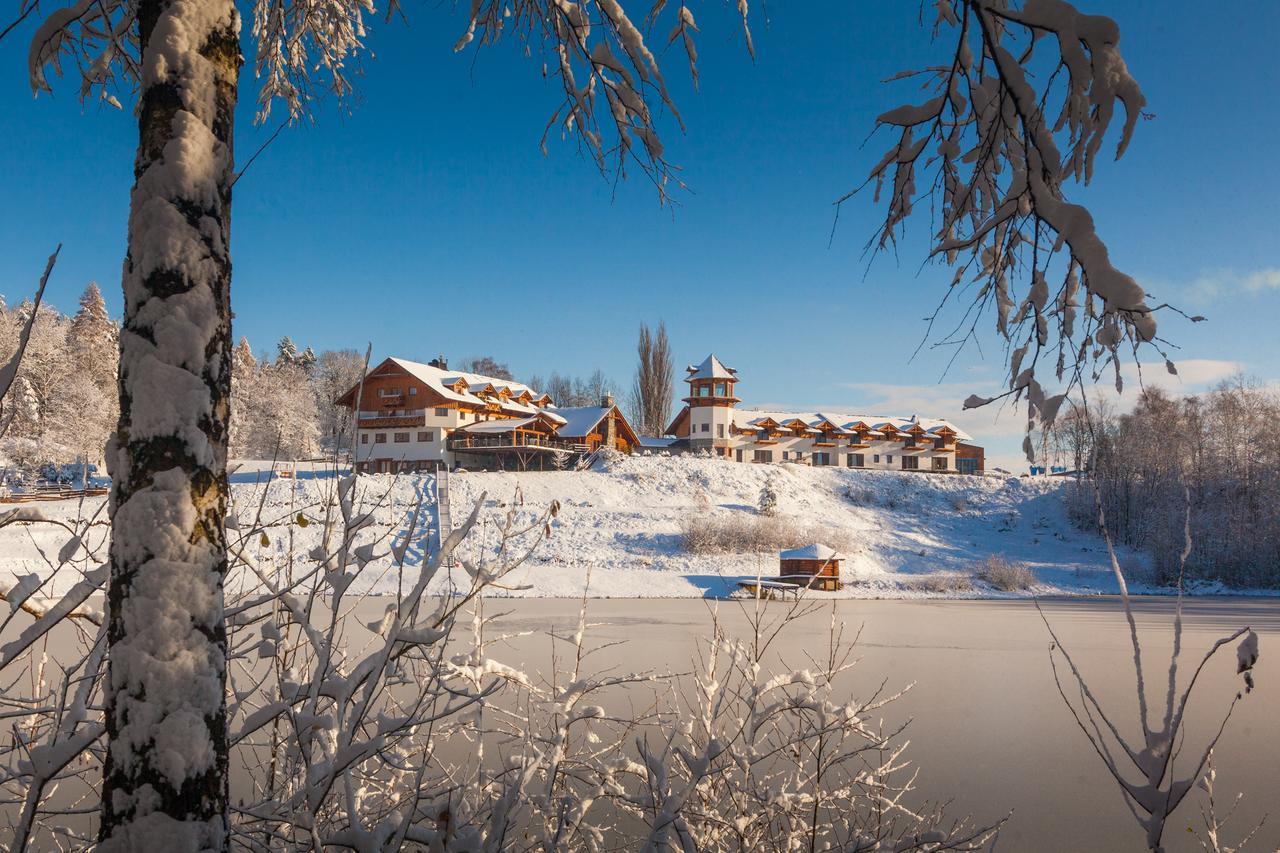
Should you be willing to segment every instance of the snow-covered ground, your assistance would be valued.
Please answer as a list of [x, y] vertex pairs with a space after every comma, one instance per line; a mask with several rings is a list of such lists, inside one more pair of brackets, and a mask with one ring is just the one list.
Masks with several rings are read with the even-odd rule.
[[[518, 588], [497, 594], [581, 597], [590, 575], [589, 594], [595, 597], [720, 597], [734, 591], [738, 580], [777, 574], [776, 552], [692, 555], [681, 545], [681, 529], [686, 520], [757, 516], [758, 497], [767, 480], [773, 481], [779, 517], [804, 526], [843, 555], [844, 591], [828, 594], [849, 597], [987, 597], [1008, 595], [974, 580], [970, 589], [923, 589], [920, 578], [933, 575], [970, 576], [993, 554], [1026, 565], [1035, 575], [1038, 594], [1082, 594], [1117, 591], [1103, 540], [1074, 528], [1066, 517], [1060, 480], [946, 476], [735, 463], [692, 457], [639, 457], [618, 459], [601, 470], [578, 472], [453, 474], [450, 479], [452, 517], [457, 524], [485, 493], [484, 522], [464, 551], [495, 542], [498, 525], [519, 488], [522, 517], [531, 518], [555, 499], [562, 504], [551, 535], [505, 583]], [[264, 466], [249, 463], [233, 474], [233, 498], [243, 531], [261, 503], [263, 520], [291, 518], [332, 494], [337, 480], [321, 466], [299, 472], [297, 480], [271, 479]], [[376, 505], [377, 521], [404, 537], [412, 508], [421, 498], [428, 504], [414, 537], [421, 540], [435, 519], [431, 476], [361, 476], [358, 487], [363, 499]], [[0, 529], [0, 580], [48, 571], [46, 559], [54, 559], [68, 534], [56, 527], [11, 525]], [[320, 524], [270, 529], [266, 547], [253, 538], [255, 553], [270, 551], [276, 567], [291, 553], [306, 555], [318, 542]], [[405, 579], [400, 577], [385, 554], [370, 564], [352, 589], [391, 593], [415, 573], [425, 549], [417, 543], [409, 549]], [[67, 520], [94, 514], [103, 498], [37, 505], [48, 517]], [[1121, 550], [1120, 562], [1137, 581], [1146, 565], [1141, 554]], [[434, 592], [465, 581], [459, 570], [436, 577]], [[104, 560], [104, 525], [86, 540]], [[1136, 591], [1150, 591], [1139, 582], [1130, 585]]]

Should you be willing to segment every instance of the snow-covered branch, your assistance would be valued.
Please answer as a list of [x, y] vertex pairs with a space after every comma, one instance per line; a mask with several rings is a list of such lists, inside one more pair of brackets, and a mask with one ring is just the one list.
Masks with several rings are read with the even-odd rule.
[[[933, 216], [930, 258], [955, 268], [944, 302], [961, 302], [963, 318], [937, 345], [960, 347], [973, 338], [982, 311], [994, 307], [997, 331], [1008, 346], [1008, 396], [1027, 400], [1030, 422], [1051, 425], [1071, 386], [1112, 366], [1119, 387], [1122, 349], [1159, 344], [1155, 315], [1140, 284], [1115, 265], [1088, 209], [1066, 199], [1069, 184], [1090, 182], [1105, 137], [1120, 107], [1124, 112], [1115, 157], [1126, 151], [1146, 101], [1119, 51], [1119, 28], [1111, 18], [1083, 13], [1064, 0], [1027, 0], [1019, 5], [1002, 0], [937, 0], [934, 36], [950, 46], [949, 61], [895, 77], [923, 83], [927, 98], [883, 113], [876, 123], [895, 138], [869, 176], [878, 202], [888, 183], [885, 219], [872, 245], [880, 250], [895, 245], [910, 216], [927, 201]], [[1041, 386], [1043, 359], [1057, 358], [1051, 369], [1065, 388], [1053, 395]], [[992, 401], [975, 394], [965, 405], [972, 408]], [[941, 314], [942, 305], [930, 319], [930, 332]]]

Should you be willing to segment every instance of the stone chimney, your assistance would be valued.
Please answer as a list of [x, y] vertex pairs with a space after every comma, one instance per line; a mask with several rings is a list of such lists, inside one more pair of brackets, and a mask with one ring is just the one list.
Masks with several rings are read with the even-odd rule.
[[[605, 442], [608, 447], [617, 449], [617, 425], [615, 415], [611, 410], [605, 416], [606, 427], [605, 434]], [[614, 403], [614, 399], [611, 394], [605, 393], [601, 400], [601, 407], [612, 410]]]
[[444, 356], [441, 354], [434, 359], [428, 362], [428, 366], [434, 367], [441, 370], [448, 370], [448, 366], [447, 361]]

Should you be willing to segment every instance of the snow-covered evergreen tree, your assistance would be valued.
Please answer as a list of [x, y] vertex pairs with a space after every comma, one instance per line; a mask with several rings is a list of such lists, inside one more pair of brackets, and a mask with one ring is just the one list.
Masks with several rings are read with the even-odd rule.
[[96, 384], [103, 390], [114, 389], [118, 356], [118, 328], [109, 316], [104, 299], [96, 283], [91, 281], [80, 298], [79, 309], [71, 321], [67, 335], [67, 345], [79, 368], [90, 372]]
[[277, 366], [286, 365], [293, 365], [298, 363], [299, 355], [296, 346], [289, 336], [286, 336], [281, 339], [277, 345], [277, 356], [275, 362]]

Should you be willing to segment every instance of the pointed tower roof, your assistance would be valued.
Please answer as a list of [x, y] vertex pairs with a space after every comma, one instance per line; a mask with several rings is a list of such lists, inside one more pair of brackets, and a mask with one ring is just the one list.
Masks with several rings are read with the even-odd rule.
[[727, 379], [736, 380], [736, 370], [725, 366], [714, 354], [710, 354], [702, 363], [696, 366], [691, 365], [686, 368], [688, 375], [686, 381], [701, 379]]

